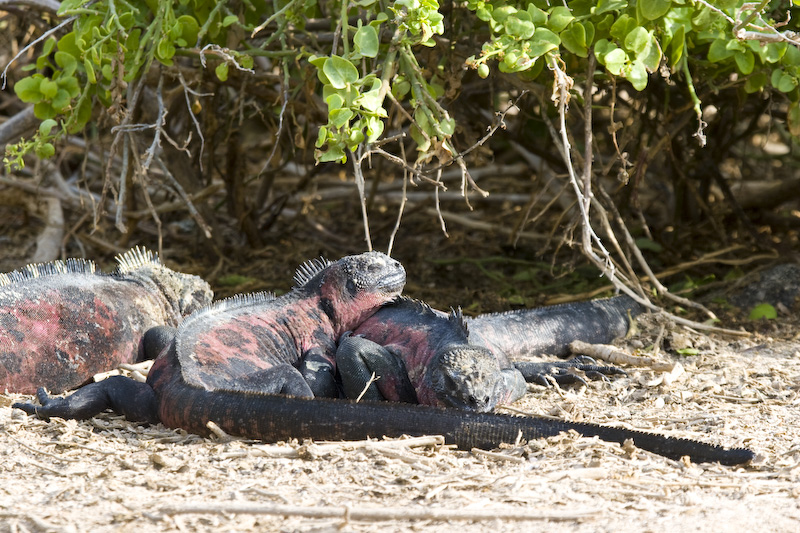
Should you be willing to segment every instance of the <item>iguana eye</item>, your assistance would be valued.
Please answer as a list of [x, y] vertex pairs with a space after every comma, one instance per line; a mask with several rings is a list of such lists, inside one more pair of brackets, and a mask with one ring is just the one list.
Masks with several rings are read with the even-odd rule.
[[354, 296], [357, 292], [357, 287], [355, 281], [351, 279], [348, 279], [346, 283], [346, 288], [350, 296]]

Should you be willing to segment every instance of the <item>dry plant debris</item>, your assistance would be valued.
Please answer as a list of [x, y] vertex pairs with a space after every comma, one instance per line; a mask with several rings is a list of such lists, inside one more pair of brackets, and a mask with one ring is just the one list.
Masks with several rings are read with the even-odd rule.
[[693, 341], [707, 347], [700, 355], [680, 359], [685, 372], [672, 382], [653, 383], [661, 373], [648, 368], [629, 368], [629, 377], [562, 391], [535, 387], [514, 407], [525, 411], [607, 424], [616, 424], [755, 449], [759, 455], [753, 465], [735, 468], [673, 461], [637, 449], [570, 434], [526, 443], [513, 443], [494, 451], [461, 452], [443, 445], [439, 437], [338, 443], [298, 442], [264, 444], [234, 439], [207, 439], [158, 426], [141, 427], [109, 414], [85, 422], [32, 419], [8, 406], [18, 395], [2, 396], [0, 444], [0, 512], [4, 531], [132, 531], [144, 528], [168, 531], [401, 531], [435, 529], [439, 531], [517, 531], [545, 521], [549, 531], [742, 531], [762, 528], [765, 515], [769, 517], [771, 531], [795, 531], [800, 515], [800, 342], [760, 338], [728, 341], [699, 334]]

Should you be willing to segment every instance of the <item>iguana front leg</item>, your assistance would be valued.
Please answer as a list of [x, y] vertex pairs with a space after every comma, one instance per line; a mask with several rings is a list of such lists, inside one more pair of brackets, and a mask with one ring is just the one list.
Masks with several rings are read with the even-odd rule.
[[[417, 397], [414, 388], [409, 379], [406, 367], [402, 360], [388, 349], [362, 337], [346, 334], [341, 337], [336, 355], [336, 362], [345, 397], [353, 399], [358, 398], [369, 401], [382, 401], [386, 400], [410, 403], [417, 403]], [[378, 381], [370, 383], [373, 374], [378, 377]]]
[[549, 362], [528, 362], [518, 361], [514, 362], [515, 368], [521, 372], [527, 382], [536, 383], [548, 387], [552, 385], [551, 379], [560, 385], [571, 384], [578, 384], [587, 385], [586, 380], [581, 376], [573, 372], [575, 370], [583, 372], [587, 378], [594, 380], [600, 379], [607, 380], [607, 376], [622, 375], [628, 375], [625, 371], [617, 367], [600, 365], [593, 358], [585, 356], [578, 356], [567, 361]]
[[301, 359], [297, 363], [297, 369], [302, 377], [308, 385], [314, 397], [338, 398], [339, 394], [339, 389], [335, 379], [335, 365], [320, 347], [314, 347], [304, 353]]

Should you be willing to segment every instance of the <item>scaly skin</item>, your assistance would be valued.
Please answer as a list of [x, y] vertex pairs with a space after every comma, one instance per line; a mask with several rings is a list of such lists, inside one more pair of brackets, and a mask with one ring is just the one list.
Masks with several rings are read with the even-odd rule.
[[147, 330], [157, 325], [177, 326], [185, 316], [210, 302], [213, 295], [208, 284], [196, 276], [175, 272], [162, 265], [152, 253], [139, 249], [134, 249], [117, 258], [119, 265], [113, 274], [99, 274], [91, 261], [76, 259], [31, 265], [17, 271], [0, 275], [0, 388], [10, 391], [31, 394], [39, 385], [57, 393], [72, 389], [88, 381], [95, 374], [141, 358], [140, 341]]
[[[578, 358], [565, 362], [511, 362], [508, 353], [497, 348], [499, 344], [516, 355], [543, 355], [541, 349], [530, 349], [578, 339], [606, 343], [614, 338], [622, 325], [612, 323], [604, 330], [563, 327], [565, 319], [574, 319], [573, 305], [481, 316], [466, 320], [478, 330], [477, 334], [467, 327], [460, 312], [445, 313], [431, 309], [427, 304], [409, 299], [402, 299], [384, 307], [364, 322], [349, 336], [342, 339], [336, 356], [345, 396], [376, 401], [384, 400], [455, 407], [486, 412], [500, 404], [512, 403], [522, 397], [526, 391], [525, 380], [548, 386], [550, 378], [561, 384], [585, 381], [569, 370], [581, 370], [589, 379], [625, 373], [612, 366], [599, 366], [590, 358]], [[592, 315], [615, 316], [627, 326], [627, 318], [610, 312], [623, 309], [628, 300], [621, 298], [577, 305], [592, 320]], [[504, 321], [519, 327], [519, 331], [508, 332]], [[510, 333], [520, 334], [513, 342], [504, 342]], [[379, 378], [364, 390], [374, 373]], [[541, 337], [555, 333], [554, 337]]]
[[[298, 287], [278, 298], [266, 293], [234, 297], [214, 304], [195, 313], [184, 321], [178, 329], [163, 327], [148, 330], [143, 343], [146, 353], [155, 359], [146, 384], [156, 396], [152, 404], [157, 412], [149, 413], [138, 405], [127, 405], [123, 394], [119, 395], [120, 409], [136, 418], [150, 421], [159, 420], [172, 427], [192, 428], [195, 421], [184, 417], [185, 410], [196, 408], [172, 401], [171, 390], [185, 386], [211, 391], [227, 390], [248, 393], [279, 393], [305, 397], [339, 395], [334, 378], [336, 342], [341, 335], [363, 321], [382, 305], [398, 296], [405, 282], [405, 271], [397, 261], [376, 251], [344, 258], [334, 263], [315, 261], [302, 266], [295, 277]], [[104, 401], [107, 385], [91, 384], [64, 400], [64, 409], [82, 413], [92, 411], [94, 401]], [[62, 411], [40, 410], [39, 414], [62, 416]], [[132, 388], [123, 380], [112, 380], [119, 387]], [[117, 399], [117, 392], [112, 390], [108, 394]]]
[[634, 317], [644, 312], [644, 308], [627, 296], [618, 296], [610, 298], [482, 315], [467, 319], [470, 342], [487, 348], [498, 356], [508, 357], [514, 360], [525, 356], [553, 355], [561, 357], [569, 355], [569, 343], [576, 340], [597, 344], [606, 344], [626, 334], [629, 328], [629, 316]]
[[[531, 417], [517, 417], [427, 406], [390, 403], [363, 403], [321, 398], [301, 398], [266, 393], [250, 381], [238, 391], [216, 387], [215, 383], [224, 383], [232, 371], [221, 364], [225, 354], [184, 344], [189, 339], [200, 338], [206, 318], [201, 314], [196, 320], [185, 323], [175, 332], [165, 327], [149, 331], [144, 340], [146, 351], [159, 353], [145, 384], [119, 376], [84, 387], [65, 398], [50, 398], [41, 388], [37, 393], [41, 406], [25, 403], [13, 406], [42, 417], [88, 418], [109, 407], [132, 420], [162, 423], [200, 434], [209, 434], [207, 424], [212, 421], [228, 434], [267, 441], [309, 438], [319, 440], [364, 439], [369, 437], [436, 434], [444, 435], [446, 441], [466, 450], [475, 447], [491, 449], [505, 442], [551, 436], [572, 429], [586, 436], [596, 435], [605, 440], [622, 443], [629, 438], [641, 448], [675, 459], [686, 455], [696, 462], [716, 461], [731, 465], [750, 461], [754, 453], [745, 449], [726, 449], [710, 444], [617, 428]], [[333, 356], [333, 344], [342, 334], [367, 318], [366, 301], [358, 296], [370, 292], [339, 278], [335, 285], [339, 290], [325, 291], [332, 267], [328, 267], [286, 296], [269, 300], [268, 309], [278, 307], [285, 311], [298, 301], [317, 302], [295, 313], [287, 313], [258, 325], [278, 331], [278, 324], [304, 326], [311, 315], [328, 325], [311, 334], [312, 349], [319, 349], [319, 362]], [[393, 270], [384, 262], [391, 275], [374, 275], [385, 296], [399, 292], [399, 264]], [[245, 334], [241, 346], [254, 351], [259, 348], [250, 343], [248, 330], [255, 321], [245, 320], [232, 329]], [[244, 311], [238, 313], [235, 306], [224, 311], [237, 317], [250, 318], [250, 305], [244, 305]], [[203, 368], [206, 363], [216, 366], [216, 371], [226, 375], [221, 381]], [[318, 334], [326, 330], [332, 338], [322, 340]], [[255, 360], [244, 356], [243, 364], [253, 365]], [[303, 350], [298, 344], [293, 350], [301, 357]], [[373, 285], [371, 301], [378, 304]], [[261, 339], [270, 343], [271, 335]]]
[[364, 398], [373, 401], [385, 400], [455, 407], [483, 412], [492, 410], [496, 404], [513, 402], [524, 394], [526, 389], [524, 378], [505, 357], [497, 357], [484, 348], [470, 344], [461, 313], [453, 311], [445, 317], [420, 301], [403, 298], [384, 307], [358, 326], [351, 335], [341, 339], [337, 354], [337, 362], [345, 396], [353, 398], [358, 397], [374, 372], [380, 379], [370, 385]]

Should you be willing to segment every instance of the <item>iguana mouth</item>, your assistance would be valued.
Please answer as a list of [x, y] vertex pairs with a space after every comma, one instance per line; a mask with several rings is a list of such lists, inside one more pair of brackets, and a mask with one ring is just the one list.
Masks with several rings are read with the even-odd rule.
[[381, 279], [381, 285], [383, 290], [388, 293], [398, 292], [402, 290], [406, 282], [406, 272], [401, 268], [397, 273], [389, 274]]

